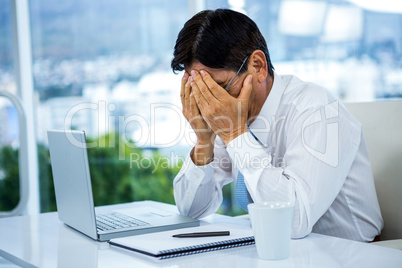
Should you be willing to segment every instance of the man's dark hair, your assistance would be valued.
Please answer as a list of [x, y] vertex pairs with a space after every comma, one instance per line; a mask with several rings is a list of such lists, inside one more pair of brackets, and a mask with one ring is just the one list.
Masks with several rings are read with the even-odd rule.
[[[199, 12], [186, 22], [183, 28], [178, 35], [174, 49], [173, 58], [171, 64], [174, 73], [181, 71], [186, 67], [197, 61], [210, 68], [219, 68], [229, 70], [237, 71], [246, 57], [256, 50], [260, 50], [264, 52], [267, 61], [269, 74], [273, 77], [273, 66], [271, 62], [267, 45], [265, 40], [255, 23], [248, 17], [244, 14], [227, 9], [219, 9], [215, 10], [207, 10]], [[247, 68], [242, 68], [241, 72], [245, 72]]]

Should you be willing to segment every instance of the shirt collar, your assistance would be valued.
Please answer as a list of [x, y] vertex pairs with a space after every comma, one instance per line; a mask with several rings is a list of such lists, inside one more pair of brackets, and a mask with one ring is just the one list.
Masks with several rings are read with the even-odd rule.
[[285, 89], [285, 83], [280, 75], [274, 72], [274, 79], [272, 87], [270, 92], [259, 114], [249, 127], [252, 132], [265, 147], [269, 147], [268, 139], [271, 129], [273, 129], [273, 125], [277, 119], [276, 115], [281, 99]]

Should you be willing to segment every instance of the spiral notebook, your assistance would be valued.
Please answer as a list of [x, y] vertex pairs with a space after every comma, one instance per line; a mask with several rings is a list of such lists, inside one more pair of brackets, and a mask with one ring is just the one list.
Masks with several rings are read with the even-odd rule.
[[[109, 241], [110, 245], [119, 247], [151, 256], [160, 259], [164, 259], [211, 251], [219, 250], [229, 248], [237, 247], [254, 244], [254, 239], [252, 229], [249, 227], [221, 224], [209, 224], [197, 227], [187, 228], [169, 231], [140, 235], [128, 237], [113, 239]], [[183, 233], [204, 232], [212, 232], [215, 231], [230, 231], [230, 235], [228, 236], [205, 237], [187, 238], [176, 238], [172, 235]]]

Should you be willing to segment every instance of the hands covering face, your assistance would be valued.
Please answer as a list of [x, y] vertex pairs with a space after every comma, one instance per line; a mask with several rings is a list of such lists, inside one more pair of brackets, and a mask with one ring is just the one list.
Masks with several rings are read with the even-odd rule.
[[191, 71], [191, 76], [185, 73], [182, 80], [181, 97], [183, 108], [183, 113], [196, 133], [198, 139], [197, 143], [204, 144], [210, 144], [215, 139], [215, 134], [220, 136], [223, 141], [227, 144], [238, 136], [248, 131], [247, 126], [249, 99], [252, 88], [252, 75], [248, 75], [244, 81], [238, 97], [233, 97], [223, 88], [217, 84], [207, 72], [203, 70], [199, 72], [195, 71]]

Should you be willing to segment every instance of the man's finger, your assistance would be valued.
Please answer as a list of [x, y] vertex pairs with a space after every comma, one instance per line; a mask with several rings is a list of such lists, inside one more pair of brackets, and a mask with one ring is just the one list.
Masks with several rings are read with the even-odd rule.
[[243, 86], [237, 99], [243, 102], [248, 102], [252, 89], [252, 78], [253, 78], [251, 74], [249, 75], [248, 75], [244, 81]]
[[[200, 109], [201, 113], [203, 109], [209, 105], [208, 99], [206, 99], [204, 95], [202, 93], [197, 83], [193, 80], [191, 83], [191, 86], [193, 90], [194, 95], [197, 105]], [[189, 78], [192, 79], [192, 77]]]
[[189, 73], [185, 72], [182, 78], [181, 83], [181, 90], [180, 95], [183, 108], [184, 110], [185, 100], [185, 86], [187, 82], [188, 78], [188, 74]]
[[183, 112], [185, 112], [189, 109], [190, 105], [190, 98], [191, 88], [191, 84], [187, 76], [187, 80], [184, 87], [184, 97]]
[[190, 93], [190, 106], [191, 114], [194, 115], [200, 115], [200, 111], [197, 105], [194, 95], [194, 93]]
[[230, 96], [225, 89], [218, 85], [215, 81], [210, 75], [209, 73], [204, 70], [201, 70], [200, 73], [204, 82], [206, 85], [210, 90], [210, 91], [216, 99], [221, 100]]
[[210, 100], [215, 99], [215, 97], [208, 86], [207, 85], [204, 81], [202, 77], [198, 72], [193, 70], [192, 72], [191, 70], [191, 75], [195, 83], [198, 87], [206, 100]]

